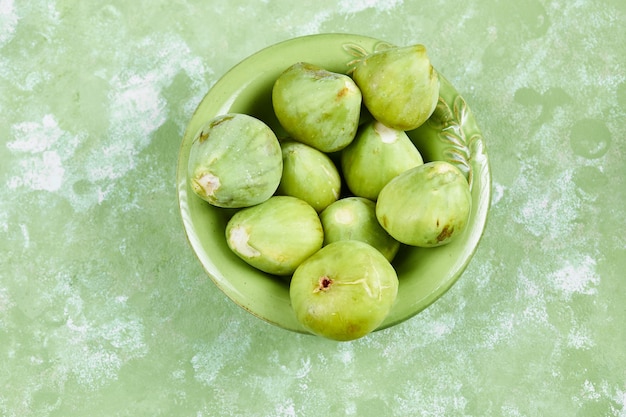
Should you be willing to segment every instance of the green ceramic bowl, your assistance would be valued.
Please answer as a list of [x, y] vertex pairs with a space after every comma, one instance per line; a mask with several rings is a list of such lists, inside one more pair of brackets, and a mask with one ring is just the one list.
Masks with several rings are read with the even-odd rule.
[[[215, 84], [201, 102], [190, 120], [182, 141], [177, 168], [177, 183], [179, 202], [184, 228], [192, 248], [208, 275], [220, 290], [241, 307], [263, 320], [292, 331], [307, 332], [298, 322], [290, 304], [287, 281], [253, 269], [230, 251], [225, 241], [225, 226], [233, 211], [212, 207], [194, 195], [187, 180], [187, 163], [193, 137], [206, 121], [218, 115], [230, 112], [246, 113], [258, 117], [272, 127], [280, 137], [283, 132], [274, 116], [271, 101], [271, 91], [274, 81], [283, 70], [299, 61], [306, 61], [336, 72], [347, 73], [357, 60], [367, 53], [389, 47], [388, 43], [368, 37], [348, 34], [321, 34], [296, 38], [269, 47], [249, 57], [234, 67]], [[379, 329], [395, 325], [417, 314], [443, 295], [457, 280], [466, 267], [475, 251], [484, 229], [490, 202], [490, 169], [481, 133], [464, 99], [444, 77], [440, 76], [440, 100], [434, 114], [426, 124], [408, 134], [420, 150], [425, 160], [444, 159], [456, 164], [467, 176], [471, 185], [473, 204], [469, 226], [459, 238], [448, 245], [429, 249], [406, 247], [401, 248], [393, 263], [397, 271], [400, 283], [397, 300], [391, 312]]]

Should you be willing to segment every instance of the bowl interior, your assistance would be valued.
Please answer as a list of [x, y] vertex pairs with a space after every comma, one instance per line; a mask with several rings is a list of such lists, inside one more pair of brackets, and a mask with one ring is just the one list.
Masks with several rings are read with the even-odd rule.
[[[365, 36], [345, 34], [323, 34], [297, 38], [271, 46], [249, 57], [234, 67], [213, 86], [196, 109], [185, 132], [180, 149], [177, 171], [177, 189], [184, 228], [192, 248], [211, 279], [229, 298], [246, 310], [262, 319], [286, 329], [306, 333], [305, 329], [299, 324], [290, 305], [288, 281], [256, 270], [242, 261], [228, 248], [225, 238], [225, 225], [234, 211], [212, 207], [194, 195], [187, 180], [187, 166], [190, 148], [194, 135], [206, 121], [218, 115], [230, 112], [250, 114], [266, 122], [280, 137], [284, 133], [274, 115], [271, 100], [271, 92], [274, 81], [288, 66], [300, 61], [309, 62], [335, 72], [346, 73], [361, 55], [390, 46], [385, 42]], [[397, 300], [391, 312], [379, 329], [385, 328], [403, 321], [420, 312], [447, 291], [457, 280], [471, 259], [484, 229], [490, 201], [490, 171], [481, 133], [470, 110], [463, 99], [444, 77], [440, 75], [440, 98], [436, 111], [428, 122], [418, 129], [407, 133], [421, 152], [425, 160], [446, 159], [462, 169], [470, 181], [473, 205], [469, 224], [463, 235], [448, 245], [435, 248], [402, 247], [393, 263], [400, 281]]]

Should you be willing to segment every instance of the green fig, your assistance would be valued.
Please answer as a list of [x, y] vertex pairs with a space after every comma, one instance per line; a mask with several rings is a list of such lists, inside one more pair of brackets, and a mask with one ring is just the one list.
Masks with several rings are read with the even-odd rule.
[[282, 174], [282, 157], [280, 145], [273, 131], [261, 120], [245, 114], [232, 113], [218, 116], [206, 123], [195, 137], [191, 145], [188, 166], [188, 174], [192, 190], [198, 196], [214, 206], [226, 208], [239, 208], [255, 205], [267, 200], [273, 195], [279, 185]]
[[226, 225], [226, 238], [229, 248], [238, 256], [252, 266], [267, 273], [282, 276], [290, 275], [294, 272], [298, 265], [321, 248], [323, 243], [323, 230], [317, 212], [307, 203], [297, 198], [289, 196], [274, 196], [259, 205], [242, 209], [233, 215]]
[[394, 177], [411, 168], [423, 164], [423, 160], [421, 154], [404, 131], [390, 128], [375, 120], [362, 126], [359, 130], [353, 142], [341, 151], [341, 163], [343, 175], [347, 185], [351, 192], [357, 196], [364, 197], [375, 201], [381, 189]]
[[330, 204], [336, 201], [339, 197], [341, 189], [341, 177], [333, 161], [324, 153], [303, 143], [288, 140], [281, 143], [283, 162], [283, 174], [277, 192], [281, 195], [289, 195], [300, 198], [310, 204], [317, 212], [321, 212]]
[[390, 127], [400, 130], [408, 131], [418, 127], [428, 119], [435, 109], [439, 95], [439, 82], [437, 73], [434, 69], [428, 57], [424, 46], [419, 44], [406, 47], [400, 47], [387, 49], [367, 55], [356, 64], [352, 76], [362, 93], [362, 98], [366, 107], [375, 119]]
[[397, 240], [408, 245], [423, 247], [434, 247], [450, 243], [464, 231], [469, 219], [472, 200], [468, 182], [460, 170], [450, 163], [443, 161], [432, 161], [404, 172], [389, 182], [380, 193], [376, 205], [377, 218], [382, 227]]
[[335, 152], [347, 146], [354, 138], [359, 122], [362, 98], [360, 90], [348, 75], [331, 72], [320, 67], [309, 63], [299, 62], [286, 69], [275, 81], [272, 91], [272, 101], [275, 114], [282, 127], [293, 139], [313, 147], [323, 152]]
[[358, 339], [375, 330], [388, 315], [397, 297], [398, 279], [394, 268], [380, 252], [364, 242], [349, 240], [345, 240], [332, 243], [324, 247], [301, 264], [293, 274], [290, 284], [290, 299], [297, 318], [304, 327], [316, 335], [339, 341], [346, 341]]
[[381, 252], [390, 263], [399, 250], [400, 243], [389, 235], [378, 222], [376, 215], [375, 203], [365, 198], [359, 197], [345, 197], [333, 203], [320, 213], [320, 218], [324, 232], [324, 245], [343, 240], [357, 240], [369, 244]]

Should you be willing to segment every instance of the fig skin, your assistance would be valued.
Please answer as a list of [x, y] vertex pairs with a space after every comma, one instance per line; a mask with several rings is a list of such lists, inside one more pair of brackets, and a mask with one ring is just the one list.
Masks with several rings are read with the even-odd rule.
[[449, 243], [458, 237], [464, 230], [469, 220], [472, 202], [469, 184], [461, 171], [449, 162], [441, 161], [432, 161], [404, 172], [392, 180], [382, 189], [376, 204], [376, 216], [382, 227], [394, 238], [404, 244], [421, 247], [434, 247]]
[[389, 262], [393, 260], [399, 249], [400, 243], [388, 234], [379, 223], [376, 216], [376, 206], [373, 201], [360, 197], [345, 197], [333, 203], [320, 213], [320, 218], [324, 232], [324, 245], [343, 240], [357, 240], [369, 244], [381, 252]]
[[313, 64], [302, 62], [298, 62], [285, 70], [275, 81], [272, 91], [272, 103], [276, 117], [285, 131], [295, 140], [306, 144], [326, 153], [338, 151], [344, 148], [353, 140], [357, 130], [360, 117], [362, 98], [361, 92], [352, 79], [348, 75], [331, 72]]
[[431, 64], [425, 46], [418, 44], [405, 47], [392, 48], [373, 53], [365, 57], [356, 64], [352, 76], [362, 93], [363, 102], [373, 117], [388, 126], [400, 130], [406, 131], [415, 129], [424, 123], [434, 111], [439, 97], [439, 82], [438, 75]]
[[214, 206], [225, 208], [240, 208], [255, 205], [267, 200], [275, 193], [282, 175], [282, 155], [279, 141], [270, 127], [260, 120], [246, 114], [231, 113], [215, 117], [206, 123], [195, 137], [191, 145], [188, 166], [188, 174], [192, 190], [196, 195]]
[[323, 243], [323, 230], [317, 212], [307, 203], [295, 197], [289, 196], [274, 196], [261, 204], [239, 210], [227, 223], [225, 234], [228, 246], [239, 257], [250, 265], [260, 270], [273, 275], [284, 276], [292, 274], [298, 266], [302, 262], [321, 248]]
[[294, 196], [307, 202], [319, 213], [332, 203], [338, 200], [341, 190], [341, 177], [333, 161], [324, 153], [314, 148], [302, 143], [290, 140], [281, 141], [283, 164], [283, 174], [276, 194]]
[[301, 264], [294, 273], [290, 285], [290, 299], [297, 318], [302, 325], [312, 333], [332, 340], [345, 341], [358, 339], [375, 330], [388, 315], [397, 297], [398, 279], [395, 269], [380, 252], [364, 242], [352, 240], [345, 240], [332, 243], [324, 247]]
[[419, 151], [404, 131], [390, 128], [375, 120], [361, 126], [353, 142], [341, 151], [341, 162], [342, 170], [347, 186], [353, 194], [375, 201], [381, 189], [392, 179], [401, 173], [416, 166], [423, 164], [423, 159]]

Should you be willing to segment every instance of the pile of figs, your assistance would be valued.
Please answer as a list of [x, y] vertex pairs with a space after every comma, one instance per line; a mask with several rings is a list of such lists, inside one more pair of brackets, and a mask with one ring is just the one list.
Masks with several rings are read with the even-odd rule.
[[279, 138], [266, 123], [250, 115], [234, 113], [220, 115], [207, 122], [197, 134], [191, 145], [188, 169], [189, 182], [196, 195], [215, 207], [237, 209], [226, 225], [225, 236], [229, 248], [246, 263], [270, 275], [287, 277], [291, 303], [298, 321], [312, 333], [335, 340], [353, 340], [364, 336], [376, 329], [388, 315], [396, 299], [399, 281], [392, 262], [401, 245], [433, 247], [450, 243], [464, 231], [470, 215], [471, 199], [469, 184], [461, 171], [450, 163], [440, 160], [425, 162], [406, 132], [418, 128], [433, 114], [439, 98], [439, 80], [423, 45], [391, 48], [369, 54], [356, 63], [352, 73], [335, 73], [308, 62], [298, 62], [285, 69], [275, 81], [272, 91], [273, 112], [287, 136]]

